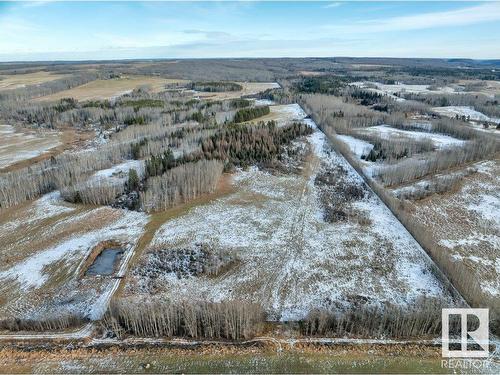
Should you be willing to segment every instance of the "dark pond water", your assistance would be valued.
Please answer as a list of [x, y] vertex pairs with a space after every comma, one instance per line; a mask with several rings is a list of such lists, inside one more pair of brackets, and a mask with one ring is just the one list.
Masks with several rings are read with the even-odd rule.
[[124, 252], [123, 248], [107, 248], [102, 251], [95, 260], [93, 264], [89, 267], [85, 274], [86, 276], [107, 275], [111, 275], [115, 270], [116, 266], [119, 262]]

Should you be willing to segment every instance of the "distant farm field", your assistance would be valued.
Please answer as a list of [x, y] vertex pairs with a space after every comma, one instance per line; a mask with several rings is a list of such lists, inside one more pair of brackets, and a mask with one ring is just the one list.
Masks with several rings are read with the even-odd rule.
[[39, 84], [55, 80], [61, 78], [68, 76], [64, 74], [59, 74], [43, 71], [38, 72], [23, 74], [4, 75], [0, 75], [0, 90], [5, 90], [21, 88], [26, 86]]
[[162, 90], [166, 84], [181, 83], [183, 80], [171, 79], [167, 79], [158, 77], [146, 76], [129, 76], [125, 77], [106, 80], [96, 80], [80, 86], [36, 99], [38, 101], [54, 101], [70, 97], [80, 101], [95, 100], [101, 100], [112, 99], [128, 93], [142, 86], [147, 86], [154, 92], [158, 92]]
[[254, 95], [260, 92], [262, 92], [268, 89], [279, 88], [279, 84], [275, 82], [235, 82], [243, 87], [243, 89], [239, 91], [212, 92], [196, 92], [196, 96], [204, 99], [221, 100], [240, 98], [240, 97], [250, 95]]
[[61, 145], [61, 132], [39, 132], [31, 131], [17, 132], [11, 125], [0, 125], [0, 169], [21, 161], [37, 157], [51, 149], [60, 145]]

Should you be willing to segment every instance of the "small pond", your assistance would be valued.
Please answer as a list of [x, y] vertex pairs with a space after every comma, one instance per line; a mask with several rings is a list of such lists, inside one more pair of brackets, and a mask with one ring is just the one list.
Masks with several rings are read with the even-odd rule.
[[113, 274], [116, 268], [119, 263], [124, 252], [123, 248], [116, 247], [112, 248], [107, 248], [102, 251], [97, 257], [91, 266], [87, 270], [85, 274], [87, 276], [93, 276], [102, 275], [104, 276]]

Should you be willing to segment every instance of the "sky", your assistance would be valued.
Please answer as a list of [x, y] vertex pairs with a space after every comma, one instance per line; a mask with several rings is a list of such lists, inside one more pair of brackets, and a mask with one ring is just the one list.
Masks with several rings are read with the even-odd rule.
[[500, 58], [500, 1], [478, 2], [452, 1], [347, 1], [273, 2], [269, 1], [143, 2], [60, 2], [52, 1], [18, 2], [0, 2], [0, 61], [73, 60], [93, 60], [159, 58], [256, 57], [322, 57], [343, 56], [366, 57], [414, 57], [496, 59]]

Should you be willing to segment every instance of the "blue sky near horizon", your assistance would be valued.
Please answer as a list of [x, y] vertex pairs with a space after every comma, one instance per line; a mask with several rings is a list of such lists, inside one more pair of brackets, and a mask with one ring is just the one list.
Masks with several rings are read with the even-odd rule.
[[33, 60], [62, 60], [148, 58], [262, 57], [349, 56], [413, 57], [431, 57], [500, 58], [500, 2], [429, 1], [309, 2], [230, 2], [222, 1], [200, 2], [69, 2], [42, 1], [38, 2], [0, 2], [0, 61]]

